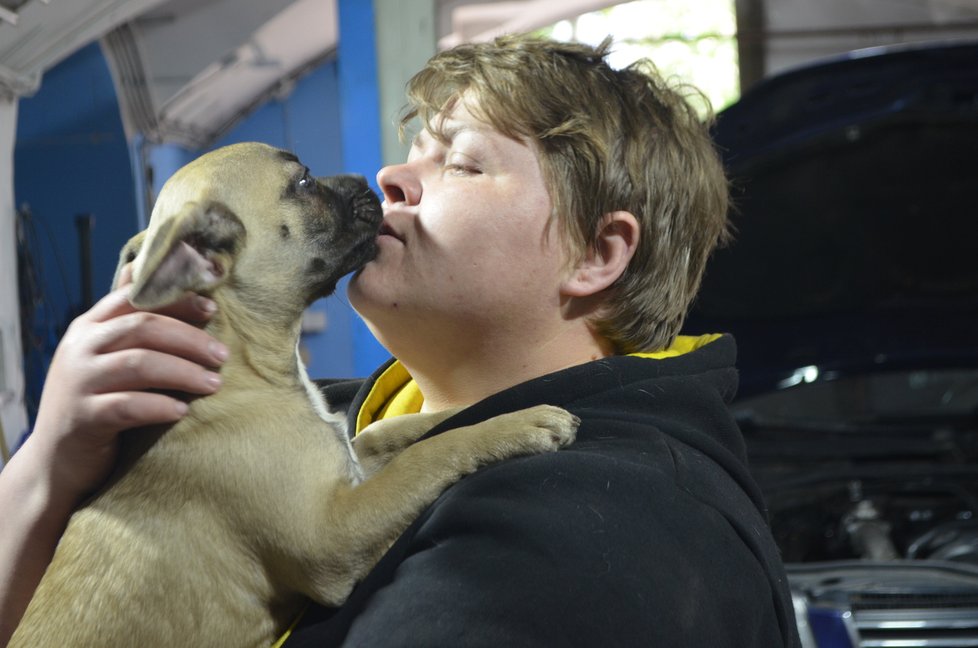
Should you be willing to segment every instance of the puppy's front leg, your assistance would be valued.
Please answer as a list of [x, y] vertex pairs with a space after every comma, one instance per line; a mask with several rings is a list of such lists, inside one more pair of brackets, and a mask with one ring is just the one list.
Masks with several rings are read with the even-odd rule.
[[[431, 438], [407, 447], [370, 478], [358, 485], [338, 488], [333, 491], [328, 502], [330, 528], [322, 530], [336, 540], [334, 546], [356, 548], [344, 555], [350, 562], [341, 568], [305, 573], [307, 581], [303, 589], [319, 602], [329, 605], [344, 600], [354, 584], [370, 570], [394, 541], [447, 487], [486, 464], [518, 456], [553, 451], [574, 441], [579, 420], [567, 411], [553, 406], [542, 405], [502, 415], [471, 426], [449, 430]], [[327, 565], [331, 556], [320, 556]], [[401, 437], [401, 441], [411, 436], [409, 432]]]
[[397, 455], [420, 438], [430, 430], [462, 409], [461, 407], [433, 413], [408, 414], [375, 422], [368, 426], [355, 436], [351, 442], [365, 476], [368, 478], [385, 466]]

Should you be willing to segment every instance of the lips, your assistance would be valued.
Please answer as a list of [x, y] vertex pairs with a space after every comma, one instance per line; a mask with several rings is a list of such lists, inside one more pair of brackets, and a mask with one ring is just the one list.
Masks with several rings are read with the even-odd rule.
[[394, 238], [403, 243], [404, 239], [390, 224], [386, 219], [381, 224], [379, 228], [378, 235], [379, 237], [388, 236]]

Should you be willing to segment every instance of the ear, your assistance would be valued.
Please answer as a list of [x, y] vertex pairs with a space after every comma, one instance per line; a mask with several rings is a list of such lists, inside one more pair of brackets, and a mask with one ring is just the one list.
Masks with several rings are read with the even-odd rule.
[[136, 234], [125, 244], [120, 253], [119, 259], [112, 282], [112, 289], [118, 288], [122, 277], [122, 273], [125, 266], [133, 262], [141, 249], [146, 234], [145, 230]]
[[133, 284], [129, 299], [134, 306], [144, 309], [154, 309], [177, 301], [188, 291], [208, 293], [225, 280], [244, 242], [245, 228], [238, 218], [227, 206], [217, 202], [203, 203], [187, 202], [176, 215], [168, 217], [154, 230], [148, 230], [133, 271]]
[[583, 257], [561, 285], [561, 294], [572, 297], [585, 297], [594, 295], [611, 286], [623, 273], [636, 251], [640, 235], [640, 229], [636, 218], [632, 213], [625, 211], [616, 211], [605, 215], [600, 222], [597, 236], [593, 245], [588, 247]]

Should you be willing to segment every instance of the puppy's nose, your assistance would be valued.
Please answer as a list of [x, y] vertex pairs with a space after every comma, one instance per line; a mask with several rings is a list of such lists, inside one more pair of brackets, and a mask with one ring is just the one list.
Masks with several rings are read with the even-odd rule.
[[344, 202], [352, 216], [356, 219], [373, 225], [379, 223], [382, 217], [382, 210], [378, 196], [369, 186], [365, 177], [358, 174], [344, 174], [325, 178], [321, 181], [326, 188], [336, 193]]

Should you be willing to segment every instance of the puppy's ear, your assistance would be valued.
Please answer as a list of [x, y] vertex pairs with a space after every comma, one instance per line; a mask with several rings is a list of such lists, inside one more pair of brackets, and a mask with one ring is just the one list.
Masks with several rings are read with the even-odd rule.
[[177, 301], [188, 291], [207, 293], [223, 282], [244, 242], [245, 228], [236, 215], [224, 204], [217, 202], [199, 203], [188, 201], [177, 214], [166, 219], [157, 229], [146, 235], [133, 272], [133, 284], [129, 299], [134, 306], [144, 309], [154, 309]]
[[118, 288], [123, 268], [128, 264], [134, 261], [142, 246], [146, 233], [142, 231], [133, 236], [122, 248], [112, 282], [112, 289]]

